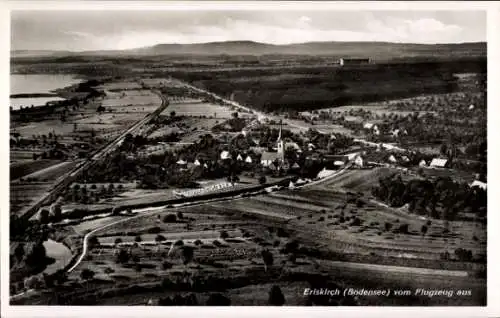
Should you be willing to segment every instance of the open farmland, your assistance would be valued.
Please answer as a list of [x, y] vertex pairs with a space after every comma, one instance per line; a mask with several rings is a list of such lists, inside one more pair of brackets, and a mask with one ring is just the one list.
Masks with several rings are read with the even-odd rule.
[[170, 104], [163, 114], [167, 115], [174, 111], [177, 115], [186, 116], [192, 116], [196, 117], [203, 116], [216, 118], [221, 119], [226, 119], [231, 118], [231, 114], [236, 111], [228, 107], [219, 106], [214, 104], [202, 102], [200, 99], [200, 101], [186, 102], [175, 102]]

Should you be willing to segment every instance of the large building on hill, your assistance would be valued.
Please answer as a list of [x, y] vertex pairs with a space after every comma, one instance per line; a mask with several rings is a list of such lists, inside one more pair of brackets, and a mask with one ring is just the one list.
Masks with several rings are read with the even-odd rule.
[[342, 66], [361, 65], [368, 64], [371, 62], [369, 58], [340, 58], [339, 63]]

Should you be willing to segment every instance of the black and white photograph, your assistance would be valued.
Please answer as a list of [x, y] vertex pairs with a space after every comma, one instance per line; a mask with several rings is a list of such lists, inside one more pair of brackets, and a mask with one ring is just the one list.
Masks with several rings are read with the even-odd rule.
[[483, 7], [455, 10], [451, 1], [447, 10], [371, 8], [351, 10], [316, 4], [298, 10], [292, 6], [273, 7], [264, 2], [248, 6], [228, 5], [204, 7], [145, 9], [85, 7], [81, 9], [14, 9], [10, 11], [9, 94], [9, 177], [3, 213], [2, 238], [6, 242], [3, 283], [10, 294], [1, 301], [11, 309], [25, 306], [321, 306], [487, 307], [487, 226], [488, 212], [487, 69], [487, 32], [488, 10]]

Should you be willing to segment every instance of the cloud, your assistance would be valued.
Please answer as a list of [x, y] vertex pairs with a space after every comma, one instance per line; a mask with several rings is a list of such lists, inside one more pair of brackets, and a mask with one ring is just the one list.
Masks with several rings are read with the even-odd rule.
[[90, 38], [94, 37], [94, 35], [87, 32], [75, 31], [66, 31], [63, 33], [67, 35], [74, 36], [84, 38]]
[[70, 48], [75, 50], [126, 49], [153, 45], [161, 43], [195, 43], [217, 41], [248, 40], [278, 44], [298, 43], [312, 41], [382, 41], [393, 42], [438, 43], [473, 41], [486, 41], [485, 16], [475, 12], [401, 11], [362, 11], [350, 12], [328, 11], [285, 11], [281, 12], [267, 11], [246, 11], [136, 12], [124, 11], [114, 12], [106, 11], [70, 12], [62, 13], [49, 11], [43, 12], [15, 13], [12, 22], [12, 46], [19, 49]]

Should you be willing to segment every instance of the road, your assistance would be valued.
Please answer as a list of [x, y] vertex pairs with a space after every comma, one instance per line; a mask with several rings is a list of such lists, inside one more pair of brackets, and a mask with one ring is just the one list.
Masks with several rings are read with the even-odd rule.
[[[279, 121], [281, 120], [289, 126], [294, 127], [300, 129], [304, 131], [308, 131], [311, 127], [301, 125], [293, 122], [285, 118], [279, 116], [275, 116], [271, 115], [258, 111], [242, 105], [234, 101], [222, 98], [214, 93], [201, 89], [190, 84], [185, 82], [183, 82], [186, 86], [198, 92], [202, 93], [207, 94], [226, 103], [230, 105], [252, 113], [256, 114], [259, 120], [264, 119]], [[380, 145], [384, 148], [404, 152], [409, 150], [402, 148], [392, 145], [393, 144], [371, 142], [360, 138], [355, 138], [354, 141], [360, 143], [370, 146], [376, 147]], [[329, 134], [329, 133], [321, 129], [313, 128], [321, 134]]]

